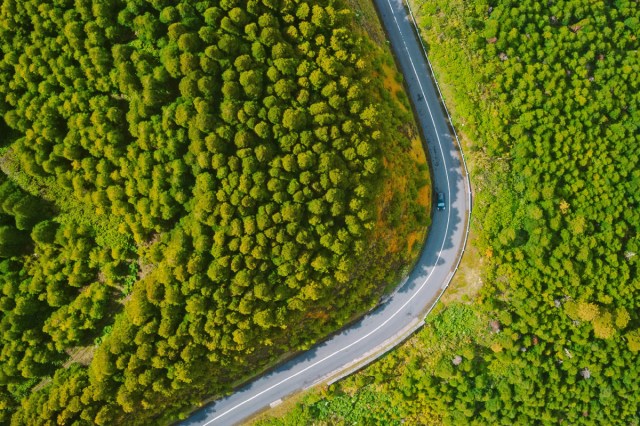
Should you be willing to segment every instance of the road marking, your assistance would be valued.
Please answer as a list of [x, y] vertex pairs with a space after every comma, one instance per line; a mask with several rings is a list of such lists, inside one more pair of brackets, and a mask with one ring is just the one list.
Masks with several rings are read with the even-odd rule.
[[[202, 426], [206, 426], [223, 417], [231, 412], [290, 380], [359, 343], [378, 331], [383, 327], [404, 309], [422, 290], [437, 267], [434, 265], [422, 284], [406, 302], [401, 307], [382, 323], [365, 335], [348, 345], [330, 354], [299, 371], [283, 379], [277, 383], [228, 409], [214, 418], [203, 424]], [[443, 162], [446, 166], [446, 162], [438, 130], [422, 86], [419, 75], [411, 57], [409, 50], [391, 5], [390, 0], [387, 1], [402, 40], [409, 59], [422, 94], [425, 98], [425, 103], [427, 107], [440, 149]], [[451, 214], [451, 209], [447, 208], [447, 219], [444, 236], [437, 258], [439, 260], [445, 244], [450, 222]], [[450, 206], [451, 190], [449, 176], [445, 173], [446, 177], [448, 194], [449, 196], [447, 201]]]
[[448, 285], [452, 279], [454, 274], [454, 272], [450, 272], [447, 277], [447, 278], [443, 283], [441, 287], [442, 290], [445, 290]]
[[281, 404], [282, 404], [283, 400], [281, 398], [269, 404], [270, 407], [273, 408]]

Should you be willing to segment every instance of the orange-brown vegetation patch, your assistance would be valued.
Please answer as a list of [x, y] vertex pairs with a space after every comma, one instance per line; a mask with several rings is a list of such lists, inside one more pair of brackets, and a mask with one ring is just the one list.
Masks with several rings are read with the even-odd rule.
[[[385, 89], [389, 91], [393, 98], [397, 100], [398, 93], [404, 91], [404, 88], [401, 81], [399, 81], [398, 75], [395, 69], [384, 63], [382, 66], [384, 73], [383, 85]], [[398, 102], [396, 104], [406, 111], [406, 107], [402, 103]]]

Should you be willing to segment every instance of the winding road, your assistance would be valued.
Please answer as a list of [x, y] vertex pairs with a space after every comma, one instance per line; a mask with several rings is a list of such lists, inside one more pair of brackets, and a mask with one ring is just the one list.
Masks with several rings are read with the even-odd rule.
[[434, 190], [445, 194], [446, 208], [441, 211], [433, 210], [432, 225], [419, 260], [410, 275], [385, 302], [359, 320], [328, 339], [241, 388], [234, 393], [202, 408], [181, 424], [187, 426], [231, 425], [239, 423], [264, 409], [277, 404], [288, 395], [323, 382], [334, 380], [358, 369], [398, 344], [418, 328], [448, 285], [457, 268], [466, 243], [471, 207], [471, 193], [465, 165], [453, 128], [449, 126], [448, 113], [440, 100], [438, 86], [434, 82], [424, 47], [417, 36], [412, 17], [402, 0], [374, 0], [403, 75], [420, 125], [426, 139], [432, 170]]

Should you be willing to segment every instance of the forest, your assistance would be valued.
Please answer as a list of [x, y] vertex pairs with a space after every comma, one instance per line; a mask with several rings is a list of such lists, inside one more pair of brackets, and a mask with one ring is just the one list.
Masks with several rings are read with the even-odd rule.
[[285, 418], [265, 420], [261, 424], [582, 424], [639, 424], [640, 279], [639, 275], [640, 215], [640, 63], [638, 38], [640, 5], [633, 1], [594, 2], [581, 0], [523, 1], [415, 0], [412, 4], [457, 129], [464, 137], [475, 195], [472, 228], [483, 263], [482, 273], [483, 287], [473, 301], [453, 303], [428, 319], [424, 328], [404, 346], [349, 379], [303, 398]]
[[385, 44], [341, 0], [182, 0], [3, 0], [0, 4], [0, 342], [0, 424], [166, 424], [183, 417], [208, 398], [216, 398], [287, 355], [306, 348], [370, 308], [408, 271], [429, 225], [429, 173], [408, 101], [401, 89], [401, 79]]

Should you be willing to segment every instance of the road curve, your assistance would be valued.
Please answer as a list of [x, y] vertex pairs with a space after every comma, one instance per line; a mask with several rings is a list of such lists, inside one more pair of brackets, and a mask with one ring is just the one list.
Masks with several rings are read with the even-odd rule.
[[435, 191], [445, 193], [446, 207], [443, 211], [433, 210], [432, 225], [419, 260], [407, 279], [400, 285], [386, 302], [353, 324], [335, 335], [226, 397], [202, 408], [181, 424], [191, 426], [233, 425], [238, 423], [295, 392], [310, 387], [343, 369], [353, 368], [355, 360], [371, 359], [398, 343], [420, 324], [449, 283], [458, 265], [466, 243], [471, 206], [471, 195], [466, 167], [455, 136], [448, 124], [446, 108], [440, 102], [437, 87], [431, 77], [430, 66], [408, 11], [401, 0], [374, 0], [403, 75], [421, 128], [426, 137]]

